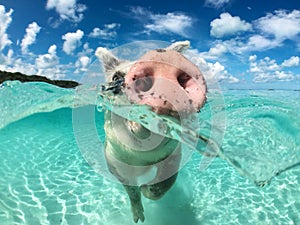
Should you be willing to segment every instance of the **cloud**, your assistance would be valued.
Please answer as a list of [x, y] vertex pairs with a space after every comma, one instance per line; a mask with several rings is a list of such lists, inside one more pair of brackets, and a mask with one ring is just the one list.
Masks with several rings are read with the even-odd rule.
[[214, 8], [218, 9], [223, 7], [223, 6], [227, 4], [232, 0], [206, 0], [205, 2], [205, 6]]
[[[3, 61], [3, 63], [0, 63], [0, 70], [4, 71], [13, 72], [20, 72], [25, 74], [30, 75], [36, 74], [37, 70], [36, 71], [35, 66], [28, 62], [24, 62], [19, 56], [18, 58], [14, 57], [14, 53], [12, 49], [9, 49], [7, 54], [6, 56], [4, 55], [0, 55], [0, 61]], [[2, 60], [1, 57], [2, 56]]]
[[81, 40], [84, 34], [84, 32], [80, 30], [75, 31], [77, 32], [70, 32], [62, 36], [62, 39], [65, 40], [63, 44], [63, 50], [66, 54], [71, 55], [76, 48], [81, 45]]
[[290, 81], [294, 80], [294, 76], [293, 76], [292, 72], [279, 71], [275, 71], [273, 72], [259, 73], [255, 74], [253, 81], [257, 83], [273, 82], [276, 81]]
[[298, 43], [298, 40], [300, 32], [300, 10], [294, 10], [290, 12], [285, 10], [276, 10], [273, 14], [269, 13], [265, 16], [260, 18], [253, 22], [253, 25], [257, 31], [257, 34], [253, 35], [248, 38], [248, 41], [238, 48], [240, 52], [249, 51], [262, 51], [279, 47], [283, 45], [285, 40], [292, 40]]
[[[246, 53], [257, 51], [263, 51], [274, 48], [282, 46], [283, 42], [273, 39], [269, 39], [259, 34], [256, 34], [251, 36], [239, 38], [234, 38], [227, 40], [223, 41], [219, 40], [212, 43], [212, 47], [209, 51], [207, 54], [207, 57], [221, 56], [219, 55], [213, 55], [216, 53], [223, 53], [229, 52], [232, 54], [242, 55]], [[208, 53], [213, 53], [212, 55], [208, 54]]]
[[90, 48], [88, 43], [85, 43], [83, 46], [83, 47], [82, 51], [77, 54], [78, 56], [78, 58], [76, 62], [75, 63], [75, 68], [74, 74], [78, 74], [84, 72], [86, 72], [91, 63], [91, 58], [93, 55], [94, 50]]
[[36, 58], [35, 63], [36, 67], [39, 69], [45, 69], [50, 68], [57, 65], [59, 62], [59, 60], [56, 53], [57, 46], [55, 45], [51, 45], [48, 50], [48, 53], [43, 55], [40, 55]]
[[9, 49], [7, 53], [7, 55], [1, 54], [0, 55], [0, 70], [4, 71], [5, 69], [6, 71], [6, 68], [12, 65], [13, 65], [14, 59], [13, 57], [14, 53], [12, 49]]
[[46, 5], [46, 9], [48, 10], [55, 9], [55, 10], [59, 15], [61, 20], [66, 20], [77, 23], [81, 21], [83, 18], [83, 12], [87, 9], [86, 5], [77, 3], [77, 0], [48, 0]]
[[220, 44], [217, 44], [209, 50], [208, 54], [212, 56], [219, 56], [226, 52], [227, 52], [227, 48], [226, 46], [219, 43]]
[[84, 68], [86, 68], [89, 64], [90, 60], [89, 57], [85, 56], [83, 56], [79, 58], [80, 65]]
[[51, 79], [59, 79], [65, 76], [64, 72], [62, 71], [61, 66], [59, 63], [59, 59], [56, 52], [57, 48], [57, 46], [55, 45], [51, 45], [48, 50], [48, 53], [41, 55], [38, 56], [35, 61], [35, 66], [37, 70], [36, 74], [37, 73], [39, 75], [45, 76]]
[[266, 35], [270, 35], [276, 39], [282, 41], [288, 39], [293, 40], [297, 38], [297, 37], [300, 33], [300, 11], [298, 10], [294, 10], [290, 12], [289, 12], [285, 10], [277, 10], [273, 14], [269, 13], [264, 17], [262, 17], [255, 21], [256, 26], [262, 33]]
[[166, 34], [171, 33], [179, 35], [186, 37], [188, 37], [188, 30], [192, 27], [194, 20], [193, 18], [183, 13], [177, 12], [172, 12], [165, 14], [155, 14], [141, 7], [134, 7], [130, 10], [133, 14], [133, 18], [135, 18], [143, 22], [145, 30], [144, 32], [148, 34], [152, 32], [156, 32], [162, 34]]
[[230, 83], [238, 83], [239, 79], [229, 74], [228, 73], [228, 72], [223, 65], [219, 62], [218, 61], [213, 63], [211, 62], [207, 62], [202, 56], [204, 55], [195, 49], [190, 49], [192, 50], [189, 50], [184, 53], [187, 57], [189, 59], [196, 65], [197, 65], [203, 74], [206, 80], [209, 85], [219, 81], [224, 81]]
[[24, 54], [28, 53], [28, 47], [33, 44], [36, 40], [36, 37], [38, 33], [39, 33], [41, 28], [36, 22], [32, 22], [31, 25], [30, 23], [26, 29], [26, 33], [23, 39], [22, 38], [21, 47], [22, 53]]
[[253, 51], [258, 50], [256, 51], [260, 51], [264, 50], [269, 49], [280, 46], [280, 42], [279, 42], [275, 40], [269, 39], [263, 36], [259, 35], [255, 35], [250, 37], [246, 45], [246, 49], [252, 50]]
[[152, 24], [146, 24], [145, 27], [147, 30], [156, 32], [161, 33], [167, 33], [169, 32], [177, 34], [184, 36], [188, 36], [186, 32], [186, 29], [191, 28], [193, 22], [192, 18], [184, 14], [178, 13], [167, 13], [166, 15], [156, 14], [157, 15], [152, 15], [151, 18], [153, 22]]
[[13, 11], [11, 8], [7, 13], [4, 6], [2, 5], [0, 5], [0, 51], [2, 51], [5, 47], [9, 46], [12, 42], [9, 40], [8, 35], [6, 32], [6, 31], [10, 24], [12, 20], [12, 18], [11, 16], [13, 12]]
[[227, 47], [224, 43], [220, 42], [215, 42], [217, 43], [214, 43], [213, 47], [210, 48], [208, 52], [204, 52], [200, 53], [202, 58], [209, 59], [218, 59], [216, 58], [220, 57], [227, 52], [228, 52], [228, 48]]
[[117, 36], [117, 32], [115, 30], [120, 27], [120, 24], [116, 23], [112, 23], [110, 24], [105, 24], [103, 29], [101, 29], [97, 27], [95, 27], [91, 33], [87, 36], [94, 38], [99, 38], [103, 39], [108, 40], [115, 38]]
[[[217, 37], [223, 37], [246, 31], [251, 31], [251, 33], [242, 35], [223, 41], [219, 39], [219, 40], [212, 42], [212, 47], [208, 53], [207, 51], [205, 58], [213, 57], [219, 53], [223, 54], [227, 52], [234, 54], [243, 55], [244, 53], [256, 51], [264, 51], [280, 47], [284, 45], [286, 40], [294, 41], [300, 50], [299, 38], [300, 32], [300, 11], [298, 10], [289, 11], [285, 10], [278, 10], [273, 13], [269, 13], [265, 16], [251, 22], [251, 24], [241, 20], [239, 17], [233, 17], [226, 13], [221, 14], [219, 19], [213, 20], [211, 23], [211, 35]], [[236, 22], [229, 22], [233, 18], [237, 18]], [[226, 15], [224, 20], [222, 19], [222, 15]], [[238, 27], [243, 27], [243, 29], [238, 29]]]
[[75, 73], [86, 72], [88, 70], [88, 66], [89, 66], [91, 61], [89, 57], [87, 56], [83, 56], [79, 57], [75, 64], [76, 69], [74, 73], [77, 74]]
[[89, 43], [85, 43], [83, 46], [82, 52], [79, 52], [78, 55], [79, 56], [93, 55], [94, 50], [89, 47]]
[[281, 65], [276, 62], [276, 60], [269, 58], [271, 57], [266, 57], [257, 61], [257, 56], [252, 54], [249, 58], [250, 66], [248, 73], [249, 72], [254, 76], [253, 81], [256, 82], [260, 82], [281, 81], [290, 81], [295, 79], [295, 78], [294, 74], [290, 71], [285, 71], [284, 69], [285, 65], [289, 65], [293, 63], [294, 66], [295, 60], [292, 56], [290, 59], [284, 61]]
[[228, 13], [223, 13], [220, 15], [220, 19], [216, 19], [214, 20], [210, 23], [211, 29], [210, 33], [212, 37], [222, 38], [222, 37], [235, 35], [246, 31], [250, 31], [252, 29], [252, 25], [243, 20], [239, 19], [241, 18], [237, 16], [233, 17]]
[[283, 61], [282, 66], [286, 67], [290, 67], [299, 66], [300, 62], [300, 58], [297, 56], [292, 56], [292, 57], [286, 60], [284, 60], [284, 63]]
[[256, 61], [257, 60], [257, 56], [256, 55], [253, 55], [249, 56], [249, 61], [252, 62]]

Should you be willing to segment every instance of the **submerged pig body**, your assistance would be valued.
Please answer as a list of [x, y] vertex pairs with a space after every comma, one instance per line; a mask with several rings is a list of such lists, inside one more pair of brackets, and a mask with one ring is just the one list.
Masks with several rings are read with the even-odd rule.
[[[141, 192], [146, 197], [152, 199], [159, 199], [169, 190], [176, 180], [178, 170], [180, 166], [181, 152], [180, 144], [175, 140], [154, 133], [147, 129], [141, 125], [123, 118], [109, 111], [105, 111], [105, 124], [106, 140], [105, 153], [108, 166], [111, 172], [124, 186], [128, 194], [130, 199], [133, 216], [135, 222], [144, 221], [144, 211], [141, 200]], [[98, 48], [96, 54], [103, 62], [107, 75], [107, 80], [111, 81], [122, 74], [125, 80], [125, 92], [128, 98], [132, 103], [149, 105], [157, 114], [167, 114], [179, 120], [183, 116], [193, 113], [198, 112], [205, 102], [206, 90], [205, 82], [201, 73], [197, 67], [183, 56], [179, 53], [184, 49], [189, 46], [189, 42], [178, 42], [165, 49], [161, 49], [150, 51], [143, 56], [136, 62], [132, 63], [119, 60], [104, 48]]]

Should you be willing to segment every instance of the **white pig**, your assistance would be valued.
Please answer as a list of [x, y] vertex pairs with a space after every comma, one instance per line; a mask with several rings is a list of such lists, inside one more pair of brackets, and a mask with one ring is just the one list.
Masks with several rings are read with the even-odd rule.
[[[130, 62], [119, 59], [105, 48], [99, 47], [96, 52], [96, 56], [102, 61], [106, 74], [106, 80], [109, 82], [120, 78], [124, 79], [124, 89], [128, 98], [132, 103], [139, 104], [145, 104], [151, 107], [154, 112], [171, 116], [180, 121], [180, 116], [198, 112], [205, 102], [207, 89], [204, 78], [198, 67], [191, 62], [180, 53], [190, 45], [188, 41], [177, 42], [164, 49], [151, 50], [135, 62]], [[105, 155], [110, 172], [124, 185], [130, 199], [133, 218], [135, 222], [144, 221], [144, 211], [141, 199], [141, 193], [147, 198], [155, 200], [161, 198], [172, 186], [176, 180], [181, 158], [181, 147], [178, 141], [153, 133], [138, 123], [125, 119], [107, 110], [105, 113], [105, 130], [106, 134]]]

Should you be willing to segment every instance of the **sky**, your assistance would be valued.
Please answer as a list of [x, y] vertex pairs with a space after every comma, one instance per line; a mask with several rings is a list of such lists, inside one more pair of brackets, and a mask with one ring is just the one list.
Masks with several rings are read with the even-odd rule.
[[222, 87], [237, 88], [261, 88], [300, 89], [300, 0], [250, 0], [246, 1], [234, 0], [146, 1], [80, 0], [0, 0], [0, 70], [15, 72], [21, 72], [29, 75], [36, 74], [53, 79], [70, 79], [79, 81], [86, 72], [95, 59], [95, 49], [100, 46], [112, 49], [134, 41], [157, 40], [170, 42], [189, 40], [191, 44], [191, 52], [198, 57], [197, 64], [203, 73], [215, 77]]

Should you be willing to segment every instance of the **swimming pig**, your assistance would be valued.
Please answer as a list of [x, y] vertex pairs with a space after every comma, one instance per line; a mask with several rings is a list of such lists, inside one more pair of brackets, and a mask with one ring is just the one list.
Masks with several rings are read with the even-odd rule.
[[[178, 121], [182, 115], [185, 115], [198, 112], [205, 102], [207, 88], [202, 74], [198, 68], [181, 54], [183, 50], [189, 47], [189, 41], [175, 42], [165, 49], [160, 49], [152, 50], [148, 52], [135, 62], [120, 60], [105, 48], [99, 47], [96, 52], [96, 56], [102, 61], [106, 75], [106, 80], [109, 82], [123, 79], [124, 83], [124, 92], [131, 103], [140, 104], [144, 104], [150, 106], [155, 113], [171, 116]], [[133, 218], [135, 222], [144, 221], [144, 211], [141, 199], [141, 193], [147, 198], [155, 200], [161, 198], [171, 187], [175, 182], [180, 164], [181, 156], [181, 150], [180, 143], [177, 141], [152, 132], [136, 122], [131, 121], [119, 116], [107, 110], [105, 113], [105, 124], [104, 128], [106, 133], [105, 154], [109, 170], [124, 186], [128, 194], [130, 199]]]

